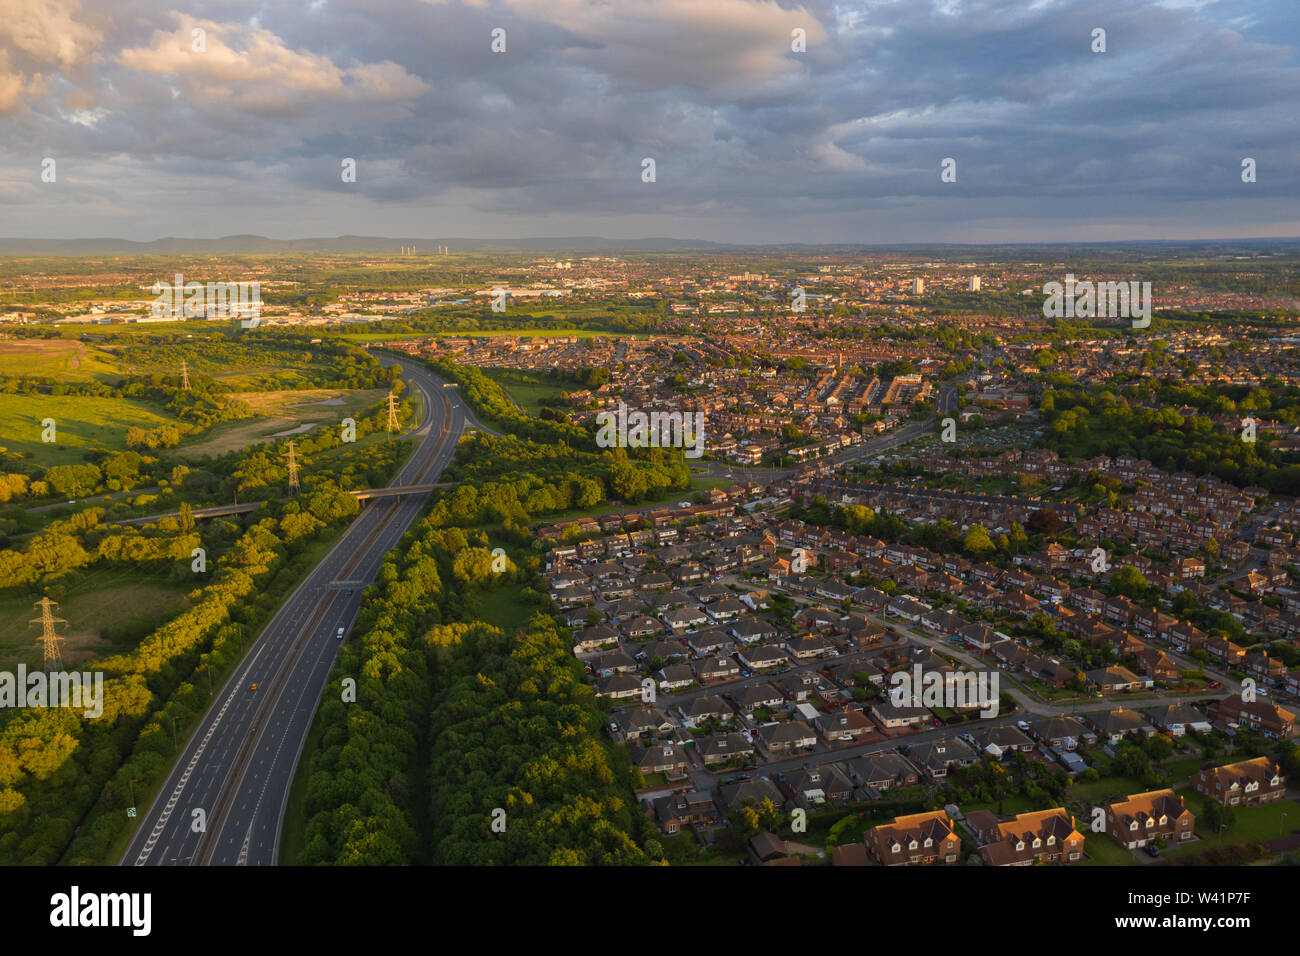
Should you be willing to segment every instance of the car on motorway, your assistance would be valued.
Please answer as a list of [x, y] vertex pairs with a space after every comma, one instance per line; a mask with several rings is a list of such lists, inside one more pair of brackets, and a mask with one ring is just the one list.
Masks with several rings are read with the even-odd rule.
[[344, 636], [345, 632], [345, 628], [340, 626], [337, 630], [337, 634], [336, 636], [338, 640], [342, 640]]
[[250, 691], [255, 692], [257, 691], [259, 686], [257, 682], [253, 682], [250, 686]]

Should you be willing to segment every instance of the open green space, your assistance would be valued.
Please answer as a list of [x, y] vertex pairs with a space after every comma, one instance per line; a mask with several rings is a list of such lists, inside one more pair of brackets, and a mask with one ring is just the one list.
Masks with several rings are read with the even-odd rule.
[[[9, 452], [21, 452], [42, 467], [83, 462], [85, 452], [95, 450], [126, 450], [126, 431], [133, 426], [151, 430], [177, 422], [156, 406], [132, 399], [61, 395], [32, 395], [0, 394], [0, 442]], [[43, 419], [54, 419], [56, 441], [48, 444], [42, 440]]]
[[230, 398], [247, 402], [257, 414], [257, 418], [218, 423], [201, 435], [182, 443], [175, 451], [180, 457], [194, 459], [219, 456], [257, 444], [307, 433], [323, 423], [336, 423], [347, 417], [357, 417], [362, 410], [383, 400], [387, 393], [382, 389], [349, 390], [333, 389], [312, 389], [234, 393]]
[[98, 348], [73, 340], [61, 339], [0, 340], [0, 378], [16, 378], [27, 376], [53, 379], [57, 381], [78, 381], [101, 380], [120, 377], [112, 356]]
[[1161, 856], [1176, 857], [1197, 853], [1218, 845], [1263, 843], [1300, 828], [1300, 803], [1294, 800], [1285, 800], [1259, 807], [1234, 807], [1234, 823], [1221, 834], [1202, 824], [1202, 801], [1199, 796], [1188, 790], [1183, 795], [1188, 807], [1197, 817], [1195, 828], [1200, 840], [1162, 851]]
[[1071, 800], [1084, 802], [1090, 805], [1097, 805], [1112, 797], [1146, 792], [1149, 788], [1145, 787], [1139, 779], [1127, 777], [1112, 777], [1102, 778], [1094, 782], [1075, 781], [1071, 784], [1069, 795]]
[[560, 398], [566, 392], [578, 389], [578, 385], [569, 385], [545, 380], [540, 376], [519, 374], [511, 370], [493, 369], [484, 369], [485, 374], [500, 384], [512, 401], [533, 416], [540, 416], [544, 401]]
[[[198, 582], [172, 582], [156, 574], [113, 566], [99, 568], [61, 580], [62, 590], [55, 615], [68, 623], [57, 625], [57, 632], [65, 641], [61, 648], [64, 664], [70, 665], [95, 657], [127, 651], [140, 639], [182, 610], [186, 595]], [[41, 595], [27, 592], [0, 597], [0, 667], [11, 668], [22, 662], [30, 667], [42, 664], [41, 627], [30, 622], [41, 613], [33, 605]]]

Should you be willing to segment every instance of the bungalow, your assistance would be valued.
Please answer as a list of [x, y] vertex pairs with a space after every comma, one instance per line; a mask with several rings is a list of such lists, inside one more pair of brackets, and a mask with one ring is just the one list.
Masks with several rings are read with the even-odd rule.
[[779, 632], [773, 624], [757, 618], [750, 617], [733, 622], [727, 632], [744, 644], [753, 644], [763, 640], [769, 640], [777, 636]]
[[706, 767], [737, 762], [751, 762], [755, 753], [754, 744], [739, 733], [727, 733], [710, 737], [700, 738], [697, 742], [697, 750]]
[[759, 728], [757, 733], [767, 750], [774, 753], [793, 751], [803, 748], [811, 748], [816, 746], [816, 734], [805, 721], [791, 721], [783, 723], [768, 724]]
[[835, 649], [828, 641], [819, 636], [813, 635], [805, 637], [787, 640], [783, 645], [793, 657], [799, 660], [811, 660], [832, 653]]
[[930, 720], [932, 716], [925, 707], [901, 706], [894, 705], [885, 695], [870, 704], [870, 715], [880, 727], [886, 730], [917, 726]]
[[686, 640], [686, 646], [697, 656], [715, 655], [729, 651], [734, 647], [734, 642], [722, 631], [715, 629], [707, 629], [688, 636]]
[[954, 764], [960, 767], [966, 767], [977, 762], [978, 756], [975, 750], [959, 739], [946, 739], [917, 743], [909, 749], [907, 755], [909, 760], [933, 780], [946, 777], [949, 766]]
[[1015, 726], [1007, 725], [990, 727], [974, 734], [975, 746], [981, 752], [989, 754], [997, 759], [1005, 759], [1012, 753], [1018, 751], [1026, 753], [1032, 752], [1035, 745], [1033, 740]]
[[758, 670], [770, 669], [789, 663], [789, 659], [784, 650], [775, 646], [766, 645], [758, 647], [741, 649], [736, 655], [740, 662], [751, 669]]
[[647, 814], [659, 827], [663, 834], [672, 835], [692, 827], [711, 827], [721, 824], [721, 816], [708, 793], [694, 790], [675, 792], [652, 800], [643, 801], [643, 806], [647, 808]]
[[844, 709], [836, 712], [820, 714], [813, 722], [816, 729], [828, 743], [846, 743], [856, 741], [871, 731], [872, 727], [871, 723], [861, 711], [853, 709]]
[[709, 720], [728, 720], [734, 716], [733, 711], [720, 696], [711, 694], [697, 697], [690, 701], [679, 706], [679, 711], [684, 718], [696, 724]]
[[801, 807], [808, 808], [839, 805], [848, 802], [852, 797], [854, 787], [840, 769], [832, 764], [827, 766], [793, 771], [785, 780], [785, 788], [792, 793], [795, 804]]
[[736, 701], [741, 710], [748, 715], [752, 715], [758, 709], [777, 707], [784, 702], [784, 695], [777, 689], [766, 683], [762, 683], [745, 688]]
[[634, 640], [642, 640], [646, 638], [664, 633], [664, 626], [659, 622], [649, 617], [642, 616], [631, 620], [623, 625], [623, 631], [630, 638]]
[[611, 715], [611, 728], [617, 742], [637, 741], [645, 734], [661, 734], [671, 732], [676, 725], [657, 707], [647, 705], [625, 709]]
[[916, 622], [923, 615], [931, 609], [929, 605], [924, 604], [909, 596], [904, 595], [893, 598], [886, 607], [886, 614], [899, 617], [910, 622]]
[[575, 642], [574, 649], [575, 654], [587, 653], [607, 647], [618, 643], [618, 634], [610, 627], [603, 625], [594, 625], [576, 631], [574, 635]]
[[643, 692], [641, 682], [637, 677], [627, 674], [618, 674], [597, 682], [595, 692], [597, 696], [610, 698], [615, 700], [632, 698], [641, 696]]
[[685, 777], [689, 764], [687, 758], [679, 746], [671, 743], [665, 744], [656, 743], [645, 747], [634, 745], [631, 749], [634, 763], [643, 775], [663, 774], [669, 779]]
[[892, 752], [882, 752], [861, 757], [849, 762], [849, 770], [852, 777], [863, 785], [883, 792], [895, 787], [910, 787], [919, 784], [921, 779], [920, 772], [902, 755]]
[[769, 799], [778, 810], [784, 807], [786, 800], [774, 783], [766, 777], [744, 780], [731, 784], [725, 784], [718, 787], [716, 797], [720, 809], [725, 811], [737, 809], [742, 806], [759, 806]]
[[1211, 731], [1212, 725], [1208, 718], [1187, 704], [1176, 704], [1153, 707], [1143, 712], [1153, 726], [1175, 737], [1184, 736], [1189, 729], [1202, 734]]
[[709, 619], [708, 615], [697, 606], [688, 606], [667, 611], [660, 616], [664, 624], [670, 629], [675, 632], [683, 631], [689, 628], [698, 627], [707, 623]]
[[728, 680], [738, 677], [740, 673], [740, 667], [734, 660], [726, 656], [721, 656], [698, 662], [695, 666], [695, 673], [701, 683], [712, 681], [721, 681]]
[[1121, 707], [1115, 710], [1104, 713], [1091, 715], [1089, 721], [1098, 735], [1098, 738], [1113, 746], [1129, 735], [1149, 736], [1154, 729], [1141, 714]]
[[661, 669], [656, 676], [660, 690], [667, 692], [684, 688], [696, 683], [696, 674], [688, 664], [672, 664]]
[[1126, 668], [1116, 665], [1112, 665], [1085, 672], [1085, 677], [1089, 686], [1094, 687], [1103, 692], [1115, 692], [1132, 689], [1140, 689], [1146, 683]]
[[1051, 747], [1070, 752], [1082, 746], [1095, 746], [1097, 737], [1086, 726], [1075, 718], [1062, 715], [1055, 717], [1043, 717], [1031, 723], [1031, 732], [1037, 740]]

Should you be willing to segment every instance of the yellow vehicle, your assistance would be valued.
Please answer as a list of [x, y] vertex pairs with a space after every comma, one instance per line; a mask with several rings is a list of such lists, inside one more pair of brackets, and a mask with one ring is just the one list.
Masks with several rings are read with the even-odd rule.
[[255, 682], [250, 685], [250, 690], [253, 691], [257, 691], [259, 684]]

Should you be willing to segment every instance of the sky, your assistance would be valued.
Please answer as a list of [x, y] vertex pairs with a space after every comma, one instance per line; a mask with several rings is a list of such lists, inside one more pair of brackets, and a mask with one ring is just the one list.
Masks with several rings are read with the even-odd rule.
[[[139, 0], [0, 0], [0, 237], [49, 238], [260, 235], [293, 238], [345, 235], [505, 238], [544, 236], [667, 237], [739, 243], [1052, 242], [1300, 236], [1300, 2], [1293, 0], [859, 0], [841, 3], [752, 0], [305, 0], [186, 2]], [[1254, 160], [1255, 182], [1242, 182], [1246, 158]], [[355, 182], [343, 181], [347, 159], [355, 160]], [[956, 181], [940, 178], [947, 159]]]

